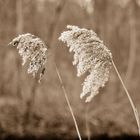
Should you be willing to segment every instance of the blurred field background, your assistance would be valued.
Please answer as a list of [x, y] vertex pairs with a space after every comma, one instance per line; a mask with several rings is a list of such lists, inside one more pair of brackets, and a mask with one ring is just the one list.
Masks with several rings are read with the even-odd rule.
[[[80, 100], [80, 93], [82, 89], [82, 82], [85, 77], [79, 78], [76, 77], [76, 69], [72, 64], [72, 54], [69, 54], [67, 47], [57, 39], [62, 31], [64, 31], [67, 24], [70, 24], [94, 30], [104, 42], [108, 48], [112, 51], [114, 60], [125, 83], [130, 92], [139, 112], [140, 112], [140, 72], [140, 0], [0, 0], [0, 138], [3, 139], [10, 135], [19, 137], [28, 136], [40, 137], [42, 136], [51, 137], [51, 136], [62, 139], [73, 139], [77, 137], [74, 125], [57, 76], [55, 71], [54, 60], [57, 64], [61, 74], [75, 115], [79, 126], [82, 137], [86, 138], [89, 132], [92, 137], [96, 136], [105, 135], [112, 137], [126, 135], [137, 135], [137, 126], [131, 107], [118, 78], [113, 68], [111, 70], [110, 80], [106, 85], [106, 87], [100, 90], [100, 94], [93, 99], [91, 103], [85, 104], [83, 100]], [[41, 84], [38, 84], [36, 80], [26, 73], [27, 68], [21, 66], [21, 60], [15, 48], [9, 47], [7, 44], [15, 37], [19, 34], [26, 33], [31, 33], [43, 39], [49, 47], [49, 55], [47, 69]], [[88, 120], [89, 130], [87, 131], [85, 118], [87, 109], [88, 109]]]

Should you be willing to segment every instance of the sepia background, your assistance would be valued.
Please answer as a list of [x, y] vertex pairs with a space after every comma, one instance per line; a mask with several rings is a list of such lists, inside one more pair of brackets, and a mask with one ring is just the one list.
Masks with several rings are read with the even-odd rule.
[[[80, 78], [76, 76], [76, 68], [72, 65], [73, 55], [69, 53], [66, 45], [58, 41], [61, 32], [66, 30], [66, 25], [76, 25], [80, 27], [94, 30], [104, 42], [107, 47], [112, 51], [114, 61], [130, 93], [139, 112], [140, 112], [140, 39], [140, 0], [0, 0], [0, 138], [5, 139], [8, 137], [26, 137], [39, 138], [44, 137], [50, 139], [67, 139], [71, 140], [77, 138], [77, 136], [72, 118], [70, 113], [55, 70], [54, 62], [56, 62], [61, 74], [72, 107], [79, 126], [80, 131], [83, 138], [87, 139], [88, 136], [99, 139], [99, 137], [111, 139], [125, 137], [125, 139], [134, 136], [133, 138], [138, 135], [137, 126], [129, 101], [113, 68], [112, 67], [109, 81], [96, 97], [88, 104], [79, 98], [82, 88], [82, 83], [84, 79], [84, 76]], [[15, 37], [20, 34], [29, 32], [37, 36], [44, 40], [49, 48], [49, 52], [47, 70], [40, 85], [31, 75], [27, 75], [27, 66], [23, 67], [21, 65], [21, 59], [18, 54], [16, 48], [8, 46], [8, 43]]]

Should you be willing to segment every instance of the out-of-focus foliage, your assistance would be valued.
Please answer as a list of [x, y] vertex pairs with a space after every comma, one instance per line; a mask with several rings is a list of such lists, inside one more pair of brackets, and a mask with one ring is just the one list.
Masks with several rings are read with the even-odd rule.
[[[63, 44], [57, 39], [62, 31], [64, 31], [67, 24], [76, 25], [83, 28], [93, 29], [105, 43], [106, 46], [112, 51], [115, 62], [132, 96], [139, 111], [140, 109], [140, 93], [139, 95], [140, 87], [139, 85], [140, 81], [139, 70], [140, 72], [140, 60], [139, 56], [140, 50], [139, 46], [140, 30], [140, 7], [137, 0], [131, 0], [124, 6], [122, 6], [123, 0], [118, 5], [118, 0], [92, 0], [90, 6], [92, 6], [92, 12], [88, 13], [87, 6], [81, 6], [82, 1], [72, 0], [22, 0], [22, 12], [19, 17], [17, 0], [0, 0], [0, 126], [1, 136], [8, 134], [25, 135], [30, 134], [39, 136], [38, 135], [48, 134], [74, 136], [76, 135], [74, 126], [59, 83], [54, 67], [53, 61], [55, 60], [59, 68], [68, 93], [69, 98], [78, 122], [81, 133], [84, 137], [86, 134], [85, 127], [85, 120], [86, 104], [80, 100], [79, 95], [81, 92], [81, 84], [84, 77], [80, 79], [76, 77], [76, 70], [72, 64], [72, 55], [69, 54], [67, 47], [61, 47]], [[109, 82], [99, 95], [95, 97], [89, 105], [89, 121], [90, 129], [93, 135], [104, 134], [106, 133], [110, 135], [119, 135], [123, 133], [130, 134], [137, 134], [137, 129], [131, 108], [115, 73], [112, 68]], [[8, 42], [13, 38], [18, 35], [17, 26], [18, 24], [22, 24], [22, 31], [23, 34], [29, 32], [43, 39], [49, 47], [50, 52], [50, 56], [48, 60], [48, 68], [40, 85], [30, 76], [26, 74], [26, 68], [21, 68], [21, 60], [15, 49], [7, 47]]]

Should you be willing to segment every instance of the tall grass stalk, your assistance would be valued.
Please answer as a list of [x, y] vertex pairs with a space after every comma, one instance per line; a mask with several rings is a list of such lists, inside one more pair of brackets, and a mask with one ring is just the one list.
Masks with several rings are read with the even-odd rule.
[[137, 123], [139, 135], [140, 137], [140, 124], [139, 115], [136, 107], [135, 106], [133, 101], [124, 83], [117, 68], [113, 60], [112, 59], [112, 64], [114, 68], [121, 83], [123, 87], [128, 98], [134, 113], [135, 118]]
[[67, 92], [63, 83], [63, 81], [60, 74], [59, 70], [55, 62], [55, 69], [60, 82], [61, 86], [62, 89], [66, 100], [68, 106], [73, 119], [77, 133], [79, 140], [82, 140], [80, 132], [78, 126], [76, 119], [74, 115], [73, 110], [69, 101], [67, 94]]

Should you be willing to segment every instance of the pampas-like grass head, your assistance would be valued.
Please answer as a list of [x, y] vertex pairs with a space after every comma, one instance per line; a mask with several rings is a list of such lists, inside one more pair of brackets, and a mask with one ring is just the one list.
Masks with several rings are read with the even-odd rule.
[[45, 64], [47, 60], [46, 51], [47, 51], [47, 47], [45, 43], [39, 38], [29, 33], [24, 34], [20, 35], [12, 40], [9, 44], [10, 45], [17, 47], [19, 54], [22, 58], [23, 63], [21, 64], [23, 65], [27, 62], [29, 62], [28, 73], [34, 74], [32, 75], [35, 76], [40, 70], [40, 77], [39, 81], [41, 80], [42, 76], [44, 73], [45, 68]]
[[87, 95], [86, 101], [84, 102], [90, 102], [93, 97], [97, 94], [99, 93], [100, 86], [101, 87], [103, 87], [108, 80], [109, 76], [109, 70], [111, 65], [112, 55], [108, 48], [102, 43], [104, 42], [100, 40], [99, 37], [97, 37], [96, 33], [91, 30], [88, 30], [84, 28], [80, 28], [76, 26], [72, 26], [68, 25], [67, 27], [68, 31], [64, 31], [59, 38], [59, 40], [60, 40], [67, 44], [68, 47], [70, 52], [74, 52], [74, 58], [73, 65], [77, 65], [77, 76], [80, 76], [87, 72], [90, 74], [88, 75], [83, 83], [83, 90], [80, 96], [82, 98]]

